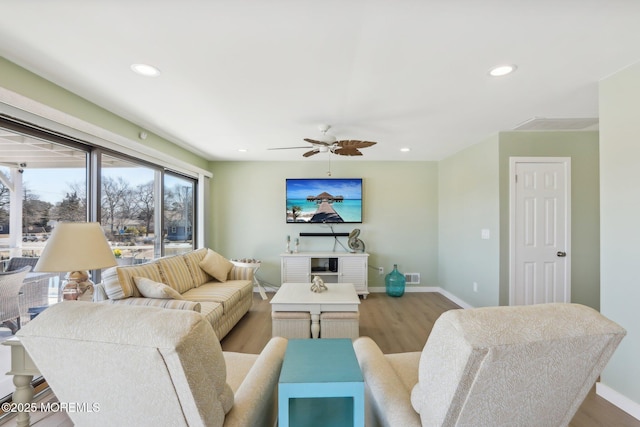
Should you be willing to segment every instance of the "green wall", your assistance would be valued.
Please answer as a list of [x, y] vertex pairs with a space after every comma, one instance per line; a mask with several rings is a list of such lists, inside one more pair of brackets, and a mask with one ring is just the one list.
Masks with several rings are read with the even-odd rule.
[[509, 157], [571, 157], [571, 162], [571, 283], [571, 296], [572, 302], [584, 304], [599, 310], [600, 305], [599, 234], [599, 132], [547, 131], [536, 132], [501, 132], [499, 146], [500, 191], [500, 248], [500, 305], [508, 305], [509, 297]]
[[[384, 266], [386, 276], [395, 262], [403, 273], [421, 273], [421, 286], [437, 286], [438, 210], [437, 162], [374, 162], [347, 159], [332, 162], [332, 177], [363, 177], [363, 200], [364, 218], [362, 224], [335, 224], [335, 232], [349, 232], [355, 228], [362, 230], [360, 236], [370, 254], [369, 287], [384, 287], [384, 279], [373, 267]], [[294, 162], [212, 162], [211, 201], [212, 223], [209, 239], [215, 249], [230, 258], [257, 258], [263, 262], [258, 277], [272, 284], [280, 284], [280, 255], [285, 249], [286, 236], [297, 237], [300, 232], [331, 232], [327, 225], [289, 224], [285, 223], [285, 178], [327, 177], [327, 163], [315, 161]], [[333, 237], [302, 237], [300, 241], [300, 251], [330, 251], [334, 249]], [[339, 240], [346, 246], [346, 237]], [[336, 251], [346, 250], [338, 245]]]
[[[599, 258], [599, 213], [598, 132], [547, 131], [543, 132], [513, 132], [500, 133], [439, 162], [439, 278], [440, 286], [472, 306], [509, 305], [509, 157], [571, 157], [572, 251], [572, 301], [599, 309], [600, 303]], [[489, 229], [490, 239], [483, 241], [480, 237], [481, 229]], [[477, 292], [473, 291], [473, 282], [478, 283]]]
[[[499, 232], [500, 228], [498, 180], [498, 136], [495, 135], [446, 159], [439, 162], [439, 278], [440, 286], [472, 306], [498, 306], [499, 274]], [[490, 231], [489, 239], [481, 239], [481, 232], [484, 228]], [[473, 282], [477, 282], [477, 292], [473, 287]]]
[[166, 154], [172, 157], [206, 170], [208, 163], [205, 159], [162, 138], [148, 131], [148, 137], [145, 141], [138, 138], [141, 127], [114, 114], [12, 63], [0, 56], [0, 87], [4, 88], [35, 101], [129, 139], [133, 142]]
[[628, 331], [626, 335], [601, 377], [603, 383], [635, 402], [635, 416], [640, 418], [640, 315], [640, 282], [638, 278], [638, 267], [640, 259], [640, 228], [637, 223], [640, 216], [640, 165], [638, 160], [640, 156], [640, 62], [600, 82], [600, 149], [601, 193], [601, 309], [603, 314], [620, 324]]

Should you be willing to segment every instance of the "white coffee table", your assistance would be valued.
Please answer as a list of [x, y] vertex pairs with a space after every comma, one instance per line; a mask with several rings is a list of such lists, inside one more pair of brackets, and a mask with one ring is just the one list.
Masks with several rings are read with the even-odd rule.
[[270, 302], [273, 312], [293, 311], [297, 312], [304, 311], [309, 312], [311, 316], [311, 332], [312, 338], [318, 338], [320, 331], [320, 313], [325, 312], [358, 312], [358, 308], [360, 301], [353, 284], [349, 283], [325, 283], [328, 289], [320, 293], [315, 293], [310, 290], [311, 283], [283, 283]]

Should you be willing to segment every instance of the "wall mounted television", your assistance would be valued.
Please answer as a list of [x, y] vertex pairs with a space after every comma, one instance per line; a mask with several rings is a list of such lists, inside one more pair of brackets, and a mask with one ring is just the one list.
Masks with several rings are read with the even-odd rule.
[[362, 178], [293, 178], [286, 180], [286, 223], [362, 223], [362, 188]]

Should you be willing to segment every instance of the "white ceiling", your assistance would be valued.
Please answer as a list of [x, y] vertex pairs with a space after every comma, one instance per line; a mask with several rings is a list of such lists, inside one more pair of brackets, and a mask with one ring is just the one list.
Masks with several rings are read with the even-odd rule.
[[[0, 18], [0, 54], [9, 60], [165, 138], [213, 160], [302, 160], [303, 150], [270, 151], [266, 148], [305, 146], [303, 138], [318, 137], [318, 124], [329, 123], [337, 139], [365, 139], [379, 142], [376, 146], [364, 149], [364, 160], [439, 160], [502, 130], [510, 130], [533, 118], [589, 118], [598, 117], [598, 81], [640, 59], [640, 0], [422, 0], [366, 0], [279, 0], [179, 0], [2, 0]], [[130, 71], [131, 63], [152, 63], [163, 72], [158, 78], [144, 78]], [[518, 64], [518, 71], [502, 79], [486, 75], [492, 66], [504, 63]], [[327, 160], [321, 153], [308, 160]], [[410, 153], [400, 153], [400, 147], [411, 147]]]

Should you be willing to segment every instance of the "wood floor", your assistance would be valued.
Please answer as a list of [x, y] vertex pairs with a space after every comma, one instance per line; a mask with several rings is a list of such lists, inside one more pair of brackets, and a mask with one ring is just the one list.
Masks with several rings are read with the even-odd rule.
[[[459, 307], [438, 293], [406, 293], [402, 298], [390, 298], [384, 294], [371, 294], [360, 306], [360, 334], [374, 339], [384, 353], [394, 353], [410, 351], [421, 351], [435, 321], [442, 312]], [[270, 302], [261, 300], [259, 295], [255, 293], [253, 307], [221, 342], [223, 350], [259, 354], [271, 337]], [[569, 427], [640, 427], [640, 421], [632, 417], [600, 397], [592, 390], [571, 422]], [[34, 425], [42, 427], [69, 427], [73, 425], [65, 414], [33, 414]], [[15, 418], [0, 424], [15, 427]], [[45, 399], [55, 399], [55, 396], [48, 395]], [[268, 293], [269, 300], [275, 294]]]
[[[459, 307], [438, 293], [407, 293], [399, 298], [393, 298], [386, 295], [376, 293], [369, 296], [360, 306], [360, 335], [371, 337], [380, 347], [384, 353], [395, 353], [411, 351], [421, 351], [435, 321], [442, 312]], [[258, 354], [271, 337], [270, 305], [268, 301], [262, 301], [257, 293], [254, 298], [254, 304], [251, 310], [221, 342], [223, 350]], [[599, 396], [592, 389], [572, 421], [569, 427], [640, 427], [640, 420], [637, 420]], [[268, 293], [269, 300], [274, 293]]]

